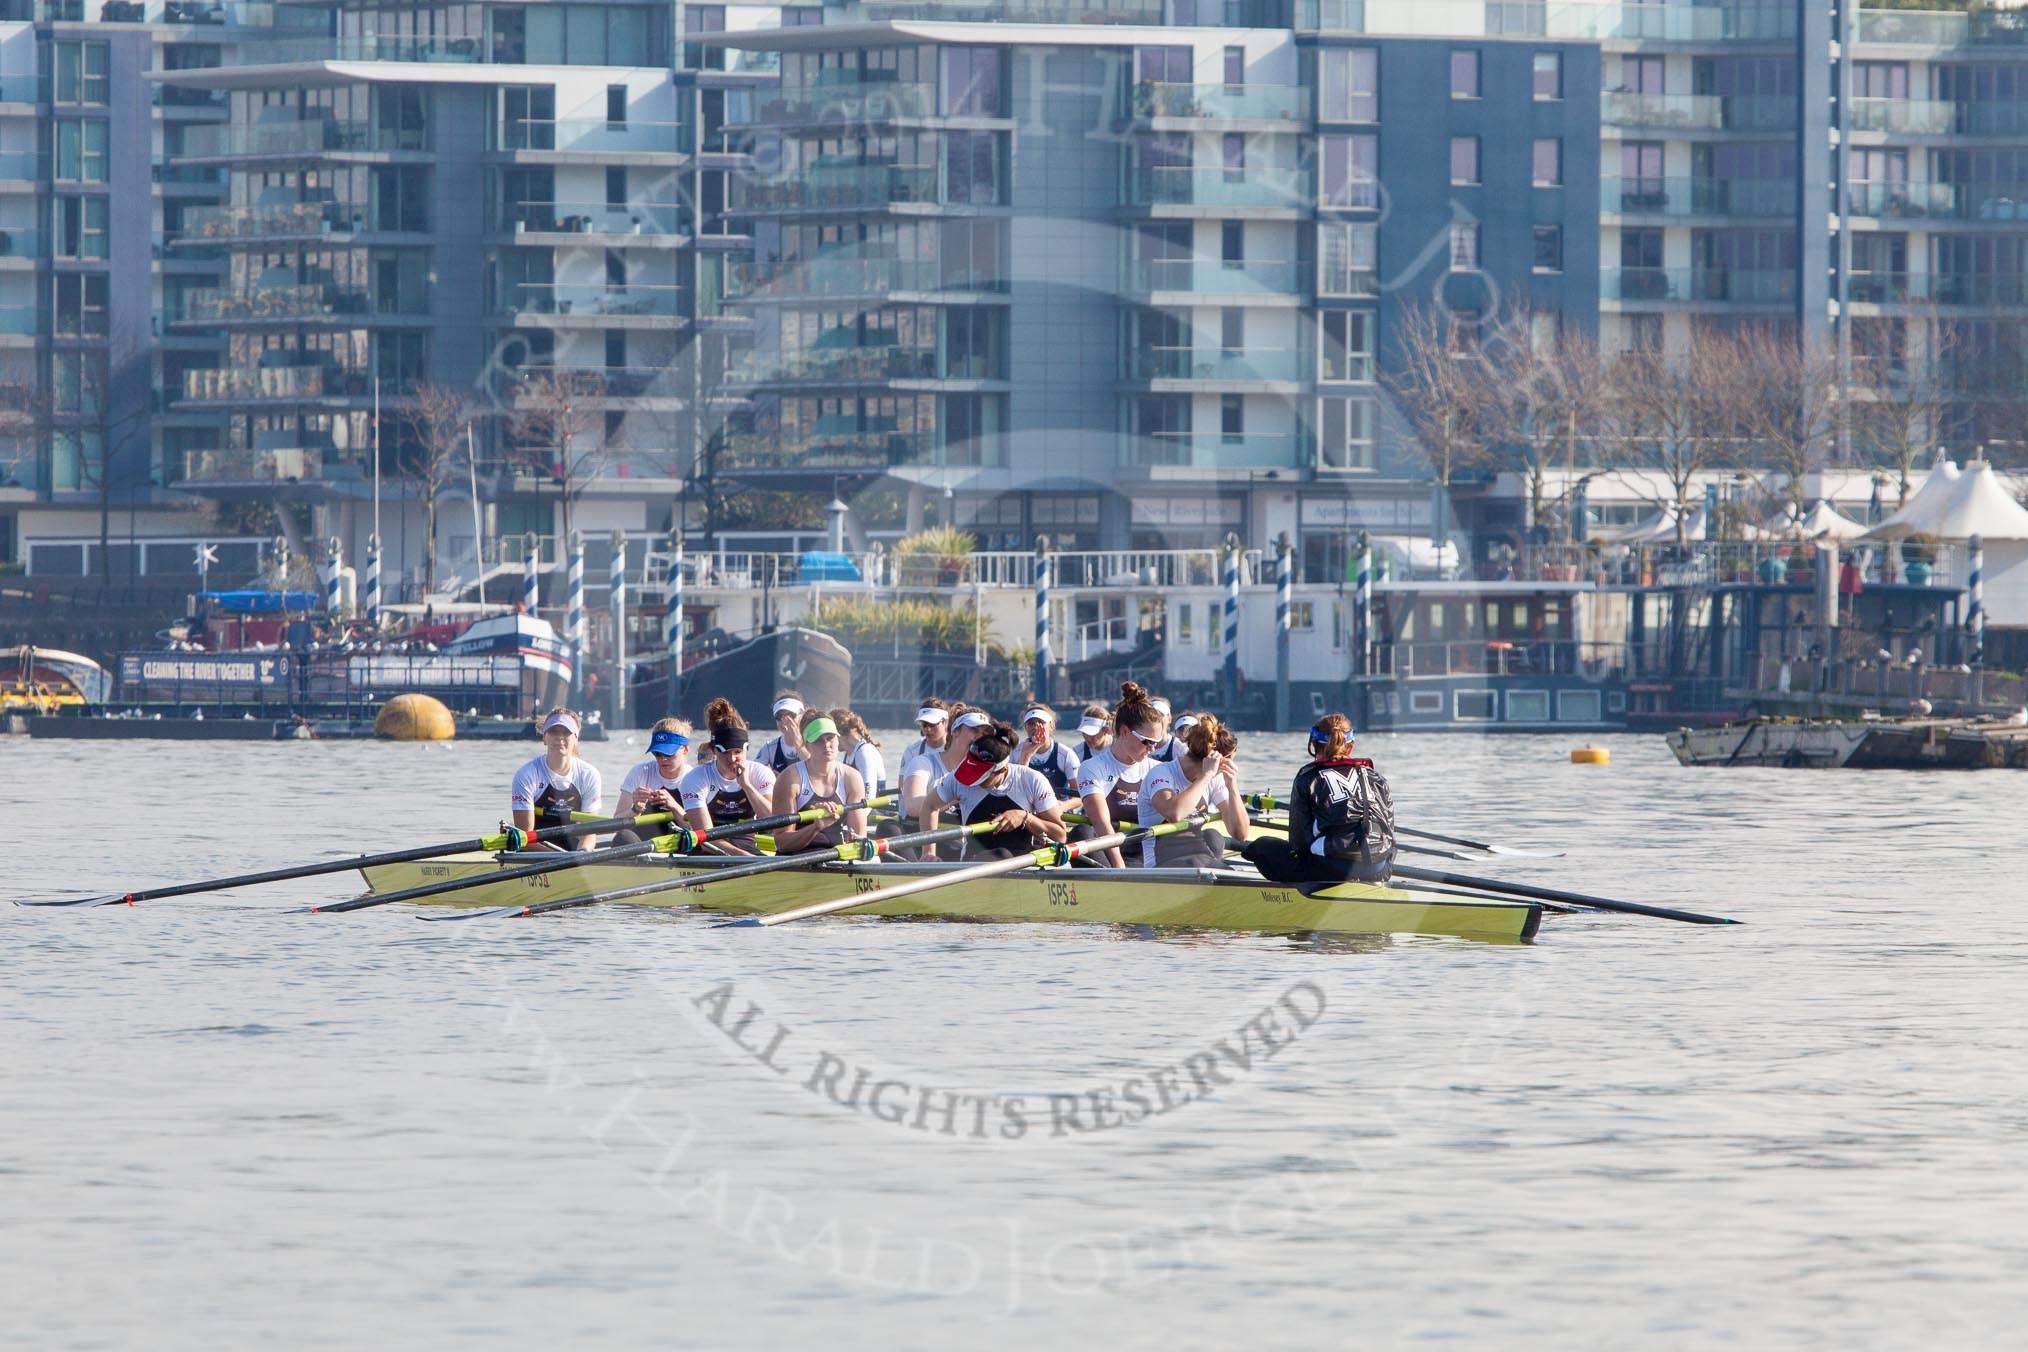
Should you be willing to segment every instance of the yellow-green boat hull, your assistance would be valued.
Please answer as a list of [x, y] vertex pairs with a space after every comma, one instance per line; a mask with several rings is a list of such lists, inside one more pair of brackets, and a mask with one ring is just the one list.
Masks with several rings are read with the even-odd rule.
[[[1247, 874], [1192, 869], [1110, 870], [1050, 868], [961, 883], [884, 903], [871, 899], [852, 914], [994, 921], [1061, 921], [1279, 933], [1416, 934], [1511, 942], [1528, 942], [1539, 927], [1543, 909], [1533, 903], [1473, 899], [1370, 884], [1274, 885]], [[697, 908], [734, 913], [769, 913], [857, 894], [874, 897], [882, 888], [958, 866], [902, 863], [830, 864], [714, 883], [707, 876], [719, 866], [686, 859], [600, 863], [496, 882], [477, 881], [530, 858], [459, 855], [431, 861], [376, 866], [363, 870], [371, 892], [386, 893], [454, 879], [473, 879], [474, 885], [423, 899], [423, 904], [495, 908], [632, 888], [665, 877], [704, 875], [706, 881], [628, 899], [625, 905]]]

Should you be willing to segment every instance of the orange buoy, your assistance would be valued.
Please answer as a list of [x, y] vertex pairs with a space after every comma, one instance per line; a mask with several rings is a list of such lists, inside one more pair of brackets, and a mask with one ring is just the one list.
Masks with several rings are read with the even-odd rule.
[[1572, 764], [1606, 765], [1610, 763], [1610, 754], [1606, 748], [1587, 747], [1571, 750], [1569, 758]]
[[374, 734], [377, 739], [400, 741], [441, 741], [455, 737], [455, 720], [449, 709], [440, 701], [430, 696], [417, 693], [403, 693], [388, 701], [377, 714], [374, 725]]

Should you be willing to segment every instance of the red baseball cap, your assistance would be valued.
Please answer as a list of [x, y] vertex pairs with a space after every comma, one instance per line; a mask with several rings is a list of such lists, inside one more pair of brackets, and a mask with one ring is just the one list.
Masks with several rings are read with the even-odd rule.
[[955, 779], [962, 785], [973, 787], [1007, 759], [1008, 754], [1006, 750], [997, 746], [975, 742], [953, 772]]

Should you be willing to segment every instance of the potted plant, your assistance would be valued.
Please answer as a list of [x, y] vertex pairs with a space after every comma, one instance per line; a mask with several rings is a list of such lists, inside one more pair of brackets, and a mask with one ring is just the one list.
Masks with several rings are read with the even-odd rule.
[[969, 556], [977, 546], [976, 537], [952, 525], [938, 525], [906, 537], [896, 543], [894, 552], [902, 584], [925, 585], [932, 575], [939, 586], [952, 586], [962, 580]]

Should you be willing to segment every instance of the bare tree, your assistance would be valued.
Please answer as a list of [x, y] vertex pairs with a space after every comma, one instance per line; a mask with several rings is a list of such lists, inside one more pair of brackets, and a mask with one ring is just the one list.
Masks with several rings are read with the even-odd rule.
[[1595, 340], [1588, 333], [1544, 326], [1541, 315], [1523, 307], [1501, 329], [1499, 344], [1488, 344], [1489, 360], [1487, 431], [1496, 441], [1517, 451], [1526, 483], [1532, 523], [1540, 524], [1547, 514], [1549, 472], [1559, 453], [1574, 483], [1579, 438], [1591, 439], [1605, 399], [1605, 372]]
[[562, 509], [561, 532], [566, 545], [572, 533], [575, 502], [603, 467], [607, 450], [603, 439], [605, 380], [599, 371], [546, 367], [526, 372], [516, 393], [511, 421], [513, 435], [528, 457], [527, 463], [560, 484]]
[[1626, 353], [1611, 362], [1601, 422], [1605, 440], [1618, 464], [1658, 473], [1669, 486], [1668, 503], [1675, 507], [1677, 545], [1686, 544], [1691, 488], [1700, 475], [1725, 465], [1735, 454], [1742, 423], [1735, 404], [1740, 377], [1737, 345], [1722, 334], [1694, 331], [1689, 349], [1678, 354]]
[[[434, 594], [436, 578], [438, 501], [443, 490], [456, 480], [461, 471], [468, 427], [477, 414], [477, 405], [469, 390], [421, 381], [408, 392], [398, 414], [408, 436], [402, 459], [404, 471], [416, 481], [425, 512], [425, 596]], [[475, 552], [481, 542], [474, 540]]]
[[1941, 318], [1932, 304], [1911, 314], [1905, 330], [1910, 343], [1899, 356], [1889, 353], [1863, 353], [1854, 359], [1849, 408], [1854, 453], [1865, 463], [1893, 471], [1898, 485], [1897, 507], [1907, 503], [1916, 467], [1930, 459], [1942, 439], [1946, 415], [1953, 397], [1952, 372], [1962, 350], [1962, 336], [1956, 325]]
[[1800, 521], [1805, 513], [1807, 476], [1822, 470], [1830, 460], [1843, 407], [1839, 398], [1836, 354], [1827, 346], [1779, 328], [1752, 326], [1731, 339], [1737, 413], [1750, 445], [1749, 471], [1761, 479], [1763, 494], [1771, 500], [1786, 500], [1793, 520]]
[[[1395, 362], [1381, 373], [1381, 382], [1448, 500], [1455, 472], [1487, 462], [1490, 455], [1487, 433], [1494, 406], [1489, 397], [1499, 378], [1481, 343], [1478, 321], [1465, 319], [1437, 303], [1406, 306], [1396, 327]], [[1444, 522], [1437, 521], [1432, 528], [1441, 532]]]
[[53, 412], [47, 390], [33, 375], [9, 369], [0, 372], [0, 463], [9, 475], [16, 475], [22, 464], [37, 457], [48, 441]]

